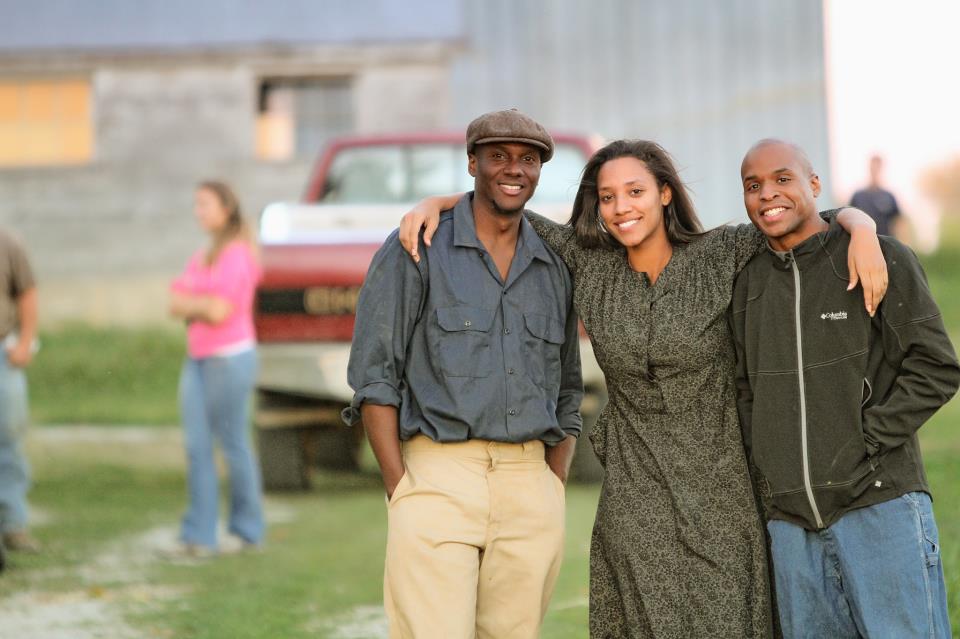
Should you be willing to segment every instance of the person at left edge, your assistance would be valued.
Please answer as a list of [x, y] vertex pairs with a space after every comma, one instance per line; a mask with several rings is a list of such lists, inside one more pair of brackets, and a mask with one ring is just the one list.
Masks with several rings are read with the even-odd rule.
[[470, 123], [467, 132], [468, 171], [474, 178], [474, 192], [463, 196], [442, 223], [419, 265], [409, 259], [394, 231], [374, 258], [360, 294], [348, 378], [356, 393], [343, 418], [354, 425], [361, 417], [382, 471], [389, 502], [384, 596], [391, 638], [532, 639], [537, 637], [560, 567], [564, 534], [564, 482], [582, 422], [578, 411], [583, 393], [571, 278], [561, 259], [542, 242], [522, 213], [537, 186], [541, 166], [553, 153], [553, 140], [543, 127], [517, 110], [487, 113]]
[[0, 280], [3, 290], [0, 300], [0, 338], [4, 345], [0, 358], [0, 531], [3, 544], [7, 550], [31, 553], [40, 551], [40, 543], [29, 533], [27, 495], [30, 483], [30, 467], [21, 446], [28, 422], [28, 390], [25, 369], [32, 361], [35, 350], [38, 318], [37, 303], [37, 287], [27, 254], [20, 242], [7, 233], [0, 231]]

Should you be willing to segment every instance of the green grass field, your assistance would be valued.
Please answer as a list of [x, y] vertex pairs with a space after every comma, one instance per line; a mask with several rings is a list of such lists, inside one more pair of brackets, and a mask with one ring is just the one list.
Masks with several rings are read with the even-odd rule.
[[[379, 480], [375, 475], [323, 475], [312, 493], [271, 495], [267, 502], [268, 516], [273, 513], [266, 547], [261, 553], [226, 557], [193, 565], [170, 564], [155, 558], [152, 542], [117, 552], [116, 545], [160, 526], [171, 540], [183, 503], [183, 473], [173, 465], [154, 466], [148, 448], [136, 462], [126, 451], [127, 463], [121, 463], [108, 452], [84, 451], [79, 455], [68, 446], [48, 449], [37, 462], [38, 482], [31, 499], [48, 520], [35, 530], [47, 547], [40, 556], [18, 556], [0, 583], [0, 618], [4, 599], [33, 591], [40, 600], [88, 600], [105, 602], [117, 609], [120, 620], [142, 636], [185, 639], [328, 638], [374, 638], [382, 635], [381, 588], [385, 511]], [[573, 639], [587, 636], [587, 573], [589, 536], [598, 491], [595, 486], [571, 486], [568, 492], [566, 559], [542, 636]], [[927, 447], [927, 466], [934, 491], [954, 626], [960, 625], [960, 485], [955, 479], [960, 476], [960, 436], [953, 427], [953, 437], [940, 436], [943, 446]], [[130, 564], [117, 572], [115, 563]]]
[[[322, 474], [311, 493], [273, 495], [268, 498], [269, 533], [266, 548], [258, 554], [225, 557], [193, 565], [170, 564], [156, 559], [156, 537], [174, 537], [185, 494], [182, 458], [177, 444], [121, 440], [117, 439], [83, 444], [37, 436], [41, 443], [30, 445], [37, 482], [30, 498], [41, 514], [34, 530], [47, 547], [41, 556], [15, 556], [0, 584], [0, 632], [25, 609], [37, 619], [76, 612], [77, 618], [65, 617], [70, 633], [51, 636], [217, 639], [325, 637], [351, 639], [383, 636], [380, 607], [385, 511], [379, 480], [374, 474], [350, 475]], [[39, 423], [176, 424], [176, 377], [183, 354], [182, 333], [170, 330], [118, 331], [75, 326], [42, 335], [45, 349], [30, 372], [33, 414]], [[922, 438], [940, 531], [952, 622], [960, 629], [960, 400], [953, 401], [922, 429]], [[567, 546], [563, 569], [542, 636], [561, 639], [587, 637], [587, 570], [589, 537], [598, 492], [595, 486], [572, 486], [568, 493]], [[952, 334], [960, 339], [960, 254], [948, 248], [925, 260], [929, 278]], [[177, 430], [158, 428], [160, 434], [176, 435]]]
[[35, 423], [174, 424], [178, 421], [176, 398], [179, 371], [185, 350], [183, 330], [161, 329], [95, 328], [83, 325], [73, 325], [41, 333], [42, 348], [28, 371], [32, 416]]

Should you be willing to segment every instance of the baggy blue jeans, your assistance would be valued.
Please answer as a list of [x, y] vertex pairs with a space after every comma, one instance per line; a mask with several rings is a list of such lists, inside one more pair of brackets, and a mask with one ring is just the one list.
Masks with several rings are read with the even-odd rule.
[[252, 349], [234, 355], [186, 360], [181, 375], [179, 393], [188, 465], [189, 508], [183, 517], [180, 538], [185, 543], [217, 548], [218, 492], [218, 479], [214, 456], [214, 441], [219, 443], [229, 472], [230, 482], [230, 501], [228, 531], [247, 542], [255, 545], [263, 539], [262, 488], [260, 474], [253, 455], [249, 427], [249, 402], [256, 376], [257, 364], [256, 352]]
[[767, 524], [771, 536], [773, 569], [781, 623], [785, 639], [816, 638], [843, 639], [847, 638], [892, 639], [914, 638], [949, 639], [951, 635], [937, 529], [929, 495], [922, 492], [913, 492], [879, 504], [851, 511], [824, 531], [810, 531], [785, 521], [773, 520]]
[[28, 515], [26, 497], [30, 482], [30, 469], [21, 447], [28, 420], [27, 380], [24, 370], [11, 365], [8, 361], [5, 353], [0, 350], [0, 534], [26, 529]]

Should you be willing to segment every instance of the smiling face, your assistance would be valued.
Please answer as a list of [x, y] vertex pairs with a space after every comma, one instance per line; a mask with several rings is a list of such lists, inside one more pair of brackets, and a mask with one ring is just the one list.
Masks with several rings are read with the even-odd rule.
[[541, 157], [538, 148], [531, 145], [516, 143], [490, 143], [477, 146], [469, 156], [468, 171], [475, 179], [475, 199], [498, 214], [513, 215], [522, 211], [526, 203], [533, 195], [539, 180], [541, 167]]
[[665, 185], [661, 188], [645, 163], [635, 157], [621, 157], [605, 162], [600, 168], [597, 179], [597, 190], [600, 216], [609, 234], [621, 244], [629, 249], [641, 246], [653, 239], [657, 240], [666, 239], [666, 230], [662, 208], [671, 202], [672, 196], [671, 188]]
[[217, 233], [226, 226], [229, 214], [218, 195], [210, 189], [201, 187], [196, 190], [194, 198], [194, 213], [201, 227], [209, 233]]
[[749, 217], [756, 227], [766, 235], [775, 250], [787, 251], [822, 229], [823, 223], [817, 212], [816, 199], [820, 192], [820, 183], [802, 152], [790, 144], [779, 142], [762, 143], [751, 149], [744, 158], [741, 168], [745, 206]]

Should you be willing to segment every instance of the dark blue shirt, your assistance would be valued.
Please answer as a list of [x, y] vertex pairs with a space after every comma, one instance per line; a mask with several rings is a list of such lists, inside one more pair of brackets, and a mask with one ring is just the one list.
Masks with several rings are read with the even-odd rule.
[[850, 205], [859, 208], [870, 216], [876, 223], [878, 235], [891, 235], [895, 219], [901, 214], [896, 200], [892, 193], [882, 188], [867, 188], [856, 191], [851, 200]]
[[451, 442], [475, 439], [509, 442], [540, 440], [555, 445], [569, 435], [579, 436], [582, 424], [579, 412], [582, 390], [576, 314], [572, 307], [572, 282], [564, 262], [543, 243], [524, 217], [506, 282], [478, 238], [472, 210], [472, 192], [459, 201], [451, 214], [442, 216], [430, 248], [421, 244], [419, 265], [402, 249], [395, 231], [373, 259], [359, 297], [348, 375], [355, 396], [343, 419], [353, 425], [360, 419], [359, 408], [364, 403], [398, 406], [401, 440], [422, 433], [436, 441]]

